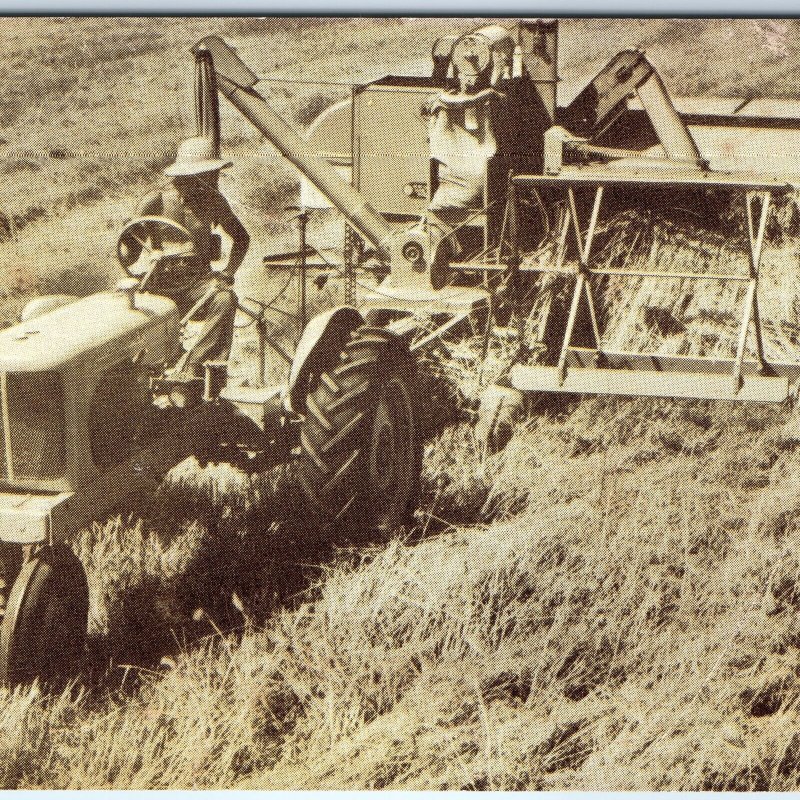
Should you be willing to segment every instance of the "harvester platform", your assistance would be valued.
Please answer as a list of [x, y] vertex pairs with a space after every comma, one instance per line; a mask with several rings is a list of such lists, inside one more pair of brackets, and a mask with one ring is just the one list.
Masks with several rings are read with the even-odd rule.
[[[580, 360], [568, 357], [568, 367], [562, 379], [557, 366], [515, 365], [511, 372], [511, 384], [519, 390], [588, 394], [719, 400], [738, 400], [756, 402], [784, 402], [790, 397], [790, 379], [788, 375], [759, 375], [757, 362], [748, 362], [739, 382], [734, 382], [732, 376], [735, 365], [734, 360], [696, 359], [685, 357], [663, 357], [584, 350], [584, 354], [595, 360], [599, 355], [603, 363], [616, 364], [621, 366], [584, 366]], [[781, 365], [787, 373], [790, 367], [795, 367], [794, 381], [800, 376], [800, 364], [794, 365]], [[575, 355], [575, 348], [570, 350], [570, 356]]]
[[[555, 366], [517, 364], [511, 370], [511, 383], [517, 389], [550, 392], [769, 402], [783, 402], [791, 397], [800, 379], [800, 363], [771, 363], [765, 357], [758, 300], [759, 272], [772, 194], [791, 191], [791, 184], [770, 176], [689, 168], [640, 169], [620, 166], [614, 167], [565, 167], [556, 175], [516, 175], [512, 181], [517, 190], [544, 188], [565, 190], [565, 209], [555, 263], [519, 262], [521, 270], [570, 276], [575, 278], [561, 347]], [[745, 272], [675, 271], [670, 269], [610, 268], [592, 262], [592, 249], [605, 189], [620, 186], [689, 188], [696, 187], [741, 192], [744, 196], [749, 248], [749, 269]], [[734, 358], [667, 356], [657, 353], [608, 352], [604, 349], [592, 284], [593, 276], [637, 278], [742, 282], [745, 290]], [[595, 347], [575, 347], [572, 342], [579, 310], [586, 307]], [[583, 227], [575, 192], [582, 187], [594, 192], [588, 222]], [[571, 228], [578, 257], [574, 265], [565, 264], [564, 254]], [[754, 335], [755, 359], [744, 358], [751, 329]], [[511, 192], [510, 203], [517, 203], [516, 192]]]
[[420, 312], [428, 314], [452, 314], [467, 313], [488, 306], [490, 295], [485, 289], [473, 287], [447, 286], [441, 289], [434, 289], [405, 286], [394, 286], [383, 283], [376, 288], [365, 293], [358, 304], [364, 312], [375, 309], [408, 312]]

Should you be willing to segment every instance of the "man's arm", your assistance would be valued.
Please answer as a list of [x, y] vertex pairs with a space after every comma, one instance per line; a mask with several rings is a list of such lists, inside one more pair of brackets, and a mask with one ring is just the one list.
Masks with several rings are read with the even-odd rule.
[[241, 265], [249, 249], [250, 237], [246, 229], [233, 212], [226, 200], [220, 196], [221, 201], [217, 223], [233, 242], [227, 265], [220, 275], [232, 282], [236, 272]]
[[147, 216], [160, 216], [163, 212], [163, 203], [161, 191], [154, 191], [145, 196], [139, 205], [136, 216], [140, 217]]

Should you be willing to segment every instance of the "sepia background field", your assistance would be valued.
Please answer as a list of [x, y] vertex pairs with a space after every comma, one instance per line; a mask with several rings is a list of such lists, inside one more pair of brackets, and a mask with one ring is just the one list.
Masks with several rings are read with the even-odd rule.
[[[26, 788], [788, 789], [797, 787], [800, 764], [800, 557], [798, 550], [800, 432], [795, 411], [708, 403], [602, 399], [562, 402], [536, 400], [504, 452], [486, 457], [476, 443], [468, 412], [478, 366], [468, 356], [445, 364], [457, 413], [447, 413], [426, 445], [422, 497], [416, 527], [388, 543], [324, 542], [302, 522], [301, 498], [284, 472], [252, 477], [227, 466], [180, 465], [154, 499], [81, 533], [74, 543], [90, 578], [92, 653], [85, 677], [71, 692], [48, 698], [35, 688], [0, 695], [0, 786]], [[425, 72], [434, 38], [478, 24], [468, 19], [14, 19], [3, 20], [0, 91], [0, 147], [17, 152], [0, 164], [0, 323], [10, 324], [27, 298], [48, 291], [90, 292], [113, 283], [115, 233], [192, 127], [189, 47], [203, 34], [222, 33], [260, 74], [305, 80], [362, 81], [392, 72]], [[644, 46], [675, 94], [798, 96], [800, 22], [652, 20], [564, 20], [561, 59], [565, 91], [625, 46]], [[284, 208], [297, 201], [294, 173], [232, 113], [224, 111], [225, 146], [237, 162], [222, 186], [255, 241], [243, 272], [251, 293], [270, 290], [259, 259], [295, 241]], [[269, 100], [298, 126], [342, 94], [338, 87], [268, 83]], [[782, 246], [789, 264], [796, 265], [797, 246], [788, 239]]]

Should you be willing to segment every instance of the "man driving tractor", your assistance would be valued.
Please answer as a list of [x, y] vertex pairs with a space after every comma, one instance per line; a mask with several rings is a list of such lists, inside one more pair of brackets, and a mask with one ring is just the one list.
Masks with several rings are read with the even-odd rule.
[[[189, 380], [202, 376], [204, 363], [213, 361], [224, 362], [230, 357], [238, 301], [233, 286], [235, 273], [243, 262], [249, 247], [250, 237], [217, 186], [221, 169], [231, 166], [231, 162], [219, 158], [211, 139], [199, 136], [186, 140], [179, 146], [174, 163], [165, 169], [165, 174], [172, 179], [168, 184], [148, 195], [137, 210], [140, 217], [160, 217], [175, 221], [191, 235], [191, 245], [180, 264], [174, 285], [161, 288], [160, 293], [170, 296], [177, 304], [182, 316], [201, 317], [204, 323], [196, 341], [178, 364], [171, 377], [178, 380]], [[220, 237], [212, 231], [217, 226], [233, 240], [226, 266], [221, 271], [213, 270], [210, 263], [221, 258]]]

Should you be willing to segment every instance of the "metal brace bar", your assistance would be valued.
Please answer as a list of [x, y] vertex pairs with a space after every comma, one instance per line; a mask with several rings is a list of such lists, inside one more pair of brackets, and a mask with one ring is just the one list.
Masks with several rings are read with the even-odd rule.
[[590, 286], [587, 280], [587, 272], [590, 254], [602, 200], [604, 187], [601, 185], [596, 188], [594, 201], [585, 240], [582, 238], [574, 191], [570, 185], [567, 190], [569, 205], [569, 215], [572, 220], [580, 256], [580, 262], [578, 266], [578, 274], [570, 308], [567, 324], [558, 363], [558, 375], [559, 385], [563, 384], [566, 374], [567, 353], [570, 345], [579, 308], [581, 295], [585, 292], [588, 304], [593, 332], [598, 350], [601, 346], [599, 329]]
[[593, 333], [598, 351], [601, 347], [601, 337], [593, 298], [591, 290], [591, 285], [587, 278], [585, 282], [585, 289]]
[[742, 320], [734, 363], [733, 378], [733, 394], [737, 394], [742, 385], [742, 367], [750, 319], [751, 319], [756, 287], [756, 281], [754, 277], [748, 286], [744, 307]]
[[[581, 262], [583, 267], [588, 267], [589, 258], [601, 206], [604, 189], [603, 185], [599, 185], [596, 190], [594, 202], [591, 214], [589, 226], [587, 232], [584, 249], [581, 256]], [[577, 227], [577, 216], [576, 218], [576, 229]], [[574, 206], [574, 196], [573, 198], [573, 208]]]
[[761, 321], [757, 291], [755, 292], [753, 306], [753, 313], [754, 330], [756, 341], [756, 353], [759, 364], [759, 370], [760, 374], [764, 374], [767, 370], [761, 326]]
[[748, 234], [750, 249], [750, 267], [751, 277], [746, 294], [733, 371], [733, 393], [737, 394], [742, 386], [742, 367], [751, 318], [755, 323], [755, 331], [757, 356], [762, 373], [766, 368], [757, 299], [757, 286], [765, 232], [771, 197], [770, 191], [760, 192], [761, 204], [758, 229], [754, 229], [753, 203], [755, 195], [752, 191], [746, 194], [746, 210]]
[[556, 264], [556, 269], [560, 271], [563, 269], [563, 263], [566, 246], [566, 239], [569, 231], [570, 219], [570, 213], [564, 208], [564, 212], [561, 230], [559, 237]]
[[[707, 273], [690, 272], [629, 270], [612, 268], [589, 267], [585, 271], [591, 275], [602, 275], [627, 277], [687, 280], [693, 279], [715, 281], [730, 281], [749, 282], [751, 275], [716, 273], [711, 272]], [[563, 267], [531, 265], [530, 263], [523, 263], [519, 269], [524, 272], [534, 272], [546, 274], [555, 274], [574, 275], [574, 270], [569, 270]], [[465, 270], [485, 269], [487, 265], [465, 262], [449, 264], [452, 269]], [[502, 265], [498, 269], [505, 269]]]
[[559, 385], [563, 384], [566, 374], [566, 363], [568, 348], [571, 341], [573, 330], [575, 323], [581, 295], [583, 291], [586, 278], [584, 273], [581, 271], [578, 275], [575, 288], [572, 299], [562, 347], [558, 363], [558, 377]]
[[766, 191], [759, 193], [761, 196], [761, 210], [758, 231], [754, 232], [753, 225], [752, 202], [755, 196], [753, 192], [748, 192], [746, 196], [746, 202], [748, 229], [750, 244], [750, 256], [751, 276], [756, 278], [760, 265], [766, 224], [771, 198], [770, 192]]
[[583, 266], [583, 256], [584, 248], [582, 235], [580, 229], [574, 190], [572, 186], [568, 186], [567, 192], [569, 205], [569, 216], [572, 221], [579, 253], [580, 266]]
[[467, 311], [455, 315], [445, 323], [437, 328], [432, 332], [418, 341], [413, 343], [409, 348], [412, 352], [423, 347], [449, 330], [460, 322], [468, 318], [471, 312]]

